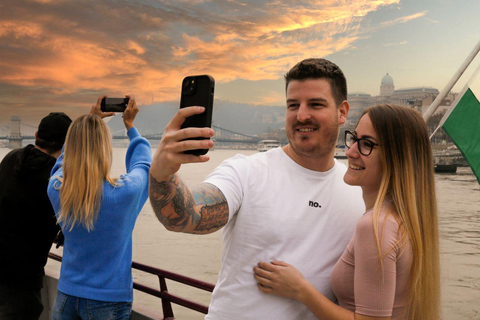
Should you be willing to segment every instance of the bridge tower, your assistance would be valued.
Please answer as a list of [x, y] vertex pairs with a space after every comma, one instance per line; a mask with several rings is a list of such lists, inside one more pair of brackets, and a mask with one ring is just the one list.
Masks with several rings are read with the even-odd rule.
[[9, 148], [12, 149], [21, 148], [22, 146], [22, 138], [20, 130], [21, 118], [18, 116], [12, 116], [11, 119], [11, 131], [8, 137], [9, 143]]

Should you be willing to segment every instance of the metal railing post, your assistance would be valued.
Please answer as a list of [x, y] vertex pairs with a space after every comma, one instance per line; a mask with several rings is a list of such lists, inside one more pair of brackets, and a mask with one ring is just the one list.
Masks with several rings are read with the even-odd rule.
[[172, 306], [170, 300], [166, 295], [168, 295], [168, 291], [166, 281], [164, 277], [158, 276], [159, 280], [161, 295], [162, 307], [164, 319], [174, 319], [174, 316]]

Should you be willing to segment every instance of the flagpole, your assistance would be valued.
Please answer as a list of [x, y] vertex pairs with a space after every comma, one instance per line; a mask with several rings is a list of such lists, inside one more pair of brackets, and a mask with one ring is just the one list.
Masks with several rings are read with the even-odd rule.
[[457, 96], [452, 104], [442, 118], [433, 133], [431, 134], [430, 139], [431, 140], [438, 130], [443, 124], [456, 106], [458, 102], [466, 91], [470, 86], [470, 85], [474, 80], [476, 78], [480, 71], [480, 63], [479, 65], [475, 71], [465, 85]]
[[462, 89], [453, 102], [449, 109], [445, 113], [440, 121], [438, 125], [432, 134], [431, 134], [429, 139], [431, 140], [432, 138], [441, 127], [448, 117], [453, 110], [455, 108], [459, 101], [465, 93], [469, 86], [468, 82]]
[[439, 94], [429, 107], [425, 112], [423, 116], [426, 123], [433, 114], [440, 104], [451, 90], [461, 76], [480, 50], [480, 40], [464, 62], [459, 69], [445, 87]]

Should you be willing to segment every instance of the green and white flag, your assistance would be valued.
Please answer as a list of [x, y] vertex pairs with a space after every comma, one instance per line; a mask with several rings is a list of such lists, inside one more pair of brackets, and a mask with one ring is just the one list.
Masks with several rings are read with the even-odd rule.
[[459, 97], [442, 119], [440, 125], [453, 141], [469, 164], [479, 183], [480, 183], [480, 103], [470, 88], [466, 86], [459, 95]]

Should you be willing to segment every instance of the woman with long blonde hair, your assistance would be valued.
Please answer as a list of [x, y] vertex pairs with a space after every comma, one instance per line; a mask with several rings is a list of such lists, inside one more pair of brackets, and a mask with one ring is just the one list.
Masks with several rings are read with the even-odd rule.
[[53, 169], [48, 188], [48, 194], [65, 237], [62, 265], [52, 319], [57, 320], [94, 318], [99, 319], [129, 319], [133, 298], [133, 285], [131, 272], [132, 254], [132, 233], [137, 218], [148, 197], [148, 174], [151, 162], [151, 148], [149, 142], [139, 134], [133, 123], [138, 111], [135, 101], [131, 98], [123, 114], [123, 119], [130, 142], [125, 159], [126, 163], [127, 173], [117, 178], [113, 178], [109, 175], [112, 164], [112, 151], [110, 131], [102, 118], [112, 115], [101, 111], [99, 98], [96, 105], [92, 107], [90, 114], [81, 116], [72, 123], [67, 134], [63, 152]]
[[439, 254], [437, 212], [432, 153], [427, 128], [420, 114], [412, 108], [390, 105], [378, 105], [366, 109], [360, 119], [354, 132], [346, 131], [345, 138], [349, 167], [344, 179], [347, 184], [361, 186], [367, 211], [358, 221], [355, 234], [334, 269], [332, 276], [332, 288], [338, 300], [338, 305], [329, 300], [310, 284], [296, 268], [282, 261], [262, 262], [253, 269], [261, 291], [297, 300], [307, 306], [318, 319], [378, 319], [438, 320], [440, 315]]

